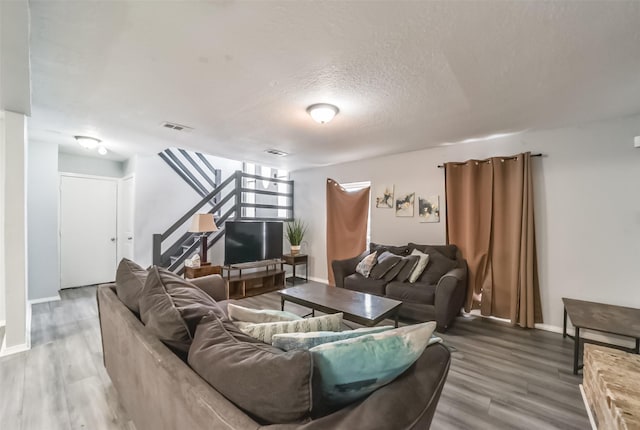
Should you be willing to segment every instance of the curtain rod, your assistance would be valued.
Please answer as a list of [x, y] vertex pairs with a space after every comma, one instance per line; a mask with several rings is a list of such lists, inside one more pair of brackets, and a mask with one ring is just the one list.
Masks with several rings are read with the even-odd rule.
[[[531, 157], [541, 157], [544, 155], [541, 153], [537, 153], [535, 154], [531, 154]], [[512, 159], [517, 157], [500, 157], [498, 158]], [[436, 167], [440, 168], [444, 168], [444, 165], [439, 165]], [[459, 164], [465, 164], [466, 162], [462, 163], [456, 163]]]

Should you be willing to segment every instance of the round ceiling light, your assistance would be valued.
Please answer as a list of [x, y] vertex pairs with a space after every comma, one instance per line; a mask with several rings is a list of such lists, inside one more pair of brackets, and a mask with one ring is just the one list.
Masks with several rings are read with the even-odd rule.
[[339, 112], [338, 107], [330, 104], [322, 103], [314, 104], [308, 107], [307, 111], [312, 118], [317, 122], [321, 124], [327, 123], [331, 121]]
[[76, 140], [83, 148], [88, 149], [95, 149], [101, 142], [101, 140], [93, 137], [85, 136], [73, 136]]

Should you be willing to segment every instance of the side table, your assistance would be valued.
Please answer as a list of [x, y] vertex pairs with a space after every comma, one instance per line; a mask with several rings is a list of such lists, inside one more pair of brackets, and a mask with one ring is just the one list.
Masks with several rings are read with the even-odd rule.
[[210, 275], [215, 274], [222, 274], [222, 270], [221, 266], [211, 265], [201, 266], [196, 268], [192, 267], [185, 267], [184, 275], [185, 279], [192, 279]]
[[[282, 257], [284, 264], [291, 265], [293, 272], [293, 276], [286, 278], [286, 281], [291, 283], [293, 286], [298, 281], [308, 282], [308, 256], [305, 254], [284, 254]], [[303, 278], [296, 276], [296, 266], [301, 264], [305, 264], [305, 277]]]

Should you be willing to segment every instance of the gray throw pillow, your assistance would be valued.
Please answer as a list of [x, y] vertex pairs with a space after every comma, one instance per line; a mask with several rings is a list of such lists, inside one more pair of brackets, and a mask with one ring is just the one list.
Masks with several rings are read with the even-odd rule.
[[148, 275], [148, 271], [129, 259], [123, 258], [119, 264], [116, 272], [115, 285], [118, 298], [132, 311], [138, 314], [140, 313], [139, 306], [139, 300]]
[[240, 408], [259, 420], [268, 423], [287, 423], [302, 420], [308, 416], [312, 408], [312, 386], [311, 382], [313, 365], [310, 352], [300, 350], [285, 352], [270, 345], [239, 341], [234, 334], [233, 324], [228, 321], [222, 321], [213, 314], [202, 319], [196, 331], [194, 340], [189, 351], [188, 363], [199, 375], [224, 396]]
[[398, 274], [395, 279], [396, 281], [401, 282], [406, 282], [415, 268], [418, 263], [421, 257], [412, 255], [403, 258], [406, 262], [403, 268]]
[[189, 349], [196, 327], [202, 318], [211, 312], [221, 318], [226, 318], [224, 313], [213, 299], [197, 287], [175, 274], [164, 269], [153, 266], [149, 272], [140, 300], [140, 312], [142, 321], [148, 329], [164, 343], [181, 353], [186, 353]]
[[418, 278], [418, 282], [425, 282], [429, 284], [437, 284], [442, 276], [459, 265], [456, 260], [452, 260], [440, 253], [436, 252], [429, 254], [429, 261], [427, 266], [420, 277]]
[[390, 282], [396, 278], [407, 262], [406, 258], [400, 257], [401, 258], [399, 262], [395, 265], [385, 274], [383, 278], [387, 283]]
[[385, 276], [386, 273], [402, 260], [402, 257], [395, 255], [388, 251], [384, 251], [381, 255], [378, 256], [377, 263], [372, 270], [370, 274], [370, 278], [377, 280]]

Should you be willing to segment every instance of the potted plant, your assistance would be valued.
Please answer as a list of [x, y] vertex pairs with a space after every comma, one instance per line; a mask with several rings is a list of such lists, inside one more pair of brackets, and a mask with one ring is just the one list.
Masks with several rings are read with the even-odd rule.
[[307, 227], [302, 220], [298, 219], [294, 219], [293, 221], [286, 224], [286, 237], [291, 246], [291, 254], [294, 255], [300, 253], [300, 246], [306, 232]]

